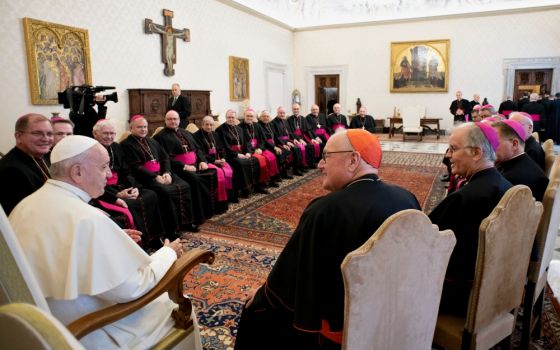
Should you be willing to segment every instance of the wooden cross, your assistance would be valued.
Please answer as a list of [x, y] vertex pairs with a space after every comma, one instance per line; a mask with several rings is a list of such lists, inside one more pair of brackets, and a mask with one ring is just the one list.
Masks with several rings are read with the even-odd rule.
[[186, 42], [190, 42], [190, 30], [185, 28], [181, 30], [173, 28], [172, 25], [173, 11], [165, 9], [163, 9], [164, 25], [155, 24], [149, 19], [145, 18], [145, 33], [148, 34], [156, 33], [161, 35], [162, 41], [162, 61], [165, 65], [164, 74], [167, 76], [172, 76], [176, 73], [173, 68], [173, 64], [176, 63], [176, 38], [181, 38]]

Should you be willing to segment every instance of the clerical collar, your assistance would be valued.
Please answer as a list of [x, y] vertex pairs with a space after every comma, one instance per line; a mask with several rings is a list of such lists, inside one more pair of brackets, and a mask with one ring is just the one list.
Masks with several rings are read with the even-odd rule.
[[352, 181], [345, 186], [345, 188], [347, 188], [357, 183], [362, 182], [376, 182], [380, 181], [380, 180], [376, 174], [367, 174], [365, 175]]
[[63, 189], [72, 193], [77, 196], [81, 199], [86, 203], [88, 203], [92, 199], [90, 195], [86, 192], [79, 188], [73, 185], [63, 181], [52, 179], [47, 179], [46, 183]]

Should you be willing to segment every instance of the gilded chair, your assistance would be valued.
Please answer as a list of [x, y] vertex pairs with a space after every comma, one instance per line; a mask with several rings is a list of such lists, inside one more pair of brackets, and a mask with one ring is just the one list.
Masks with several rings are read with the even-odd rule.
[[554, 153], [554, 141], [551, 139], [547, 139], [542, 145], [545, 155], [545, 173], [550, 179], [550, 173], [551, 169], [556, 157]]
[[445, 273], [456, 240], [452, 230], [439, 231], [436, 225], [432, 224], [427, 216], [420, 211], [411, 209], [399, 212], [388, 218], [369, 240], [360, 247], [347, 255], [341, 265], [345, 289], [345, 308], [343, 338], [343, 349], [351, 350], [372, 349], [430, 349], [431, 347]]
[[0, 306], [0, 349], [23, 350], [85, 350], [81, 343], [54, 317], [44, 310], [34, 305], [22, 303], [15, 303]]
[[[174, 310], [172, 315], [175, 321], [175, 328], [154, 347], [158, 349], [169, 349], [180, 342], [190, 334], [194, 329], [191, 313], [192, 307], [190, 299], [183, 295], [183, 280], [186, 273], [200, 263], [212, 263], [215, 255], [211, 252], [198, 249], [191, 249], [181, 256], [171, 267], [166, 274], [153, 289], [138, 299], [127, 303], [115, 304], [82, 317], [66, 326], [72, 335], [78, 339], [94, 331], [126, 316], [140, 309], [165, 292], [169, 294], [170, 299], [178, 304], [178, 308]], [[35, 305], [44, 311], [50, 314], [50, 309], [20, 246], [8, 220], [2, 208], [0, 206], [0, 261], [2, 268], [0, 272], [0, 305], [15, 303], [26, 303]]]
[[187, 125], [186, 130], [193, 134], [197, 132], [200, 129], [192, 122]]
[[543, 214], [540, 221], [535, 239], [527, 276], [527, 281], [523, 303], [522, 348], [528, 348], [531, 335], [540, 333], [541, 316], [543, 308], [544, 290], [547, 280], [550, 262], [551, 262], [560, 224], [560, 193], [559, 189], [560, 181], [560, 161], [557, 160], [554, 165], [554, 170], [542, 201], [543, 207]]
[[152, 138], [156, 135], [163, 130], [164, 127], [162, 126], [158, 126], [154, 131], [151, 136]]
[[121, 143], [132, 133], [128, 130], [127, 130], [123, 132], [118, 139], [118, 143]]
[[521, 303], [532, 245], [543, 209], [541, 203], [535, 201], [529, 188], [523, 185], [517, 185], [507, 191], [490, 215], [482, 221], [479, 231], [478, 251], [474, 279], [466, 317], [462, 317], [439, 313], [434, 339], [434, 343], [449, 350], [462, 349], [488, 349], [497, 344], [509, 341], [515, 325], [517, 310]]
[[415, 133], [418, 141], [422, 141], [423, 128], [421, 124], [421, 119], [425, 114], [425, 107], [421, 106], [412, 106], [410, 107], [405, 107], [401, 109], [402, 126], [403, 134], [403, 142], [406, 138], [406, 134]]

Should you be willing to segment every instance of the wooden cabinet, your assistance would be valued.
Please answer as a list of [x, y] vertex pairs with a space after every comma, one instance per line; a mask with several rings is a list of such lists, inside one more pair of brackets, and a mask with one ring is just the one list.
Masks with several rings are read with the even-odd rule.
[[[134, 115], [141, 114], [147, 119], [149, 127], [149, 135], [151, 135], [156, 128], [164, 125], [164, 118], [167, 111], [167, 103], [171, 95], [170, 89], [128, 89], [129, 97], [129, 118]], [[195, 123], [199, 128], [201, 120], [204, 116], [211, 115], [210, 95], [210, 91], [198, 90], [184, 90], [181, 94], [190, 98], [192, 110], [188, 121]]]

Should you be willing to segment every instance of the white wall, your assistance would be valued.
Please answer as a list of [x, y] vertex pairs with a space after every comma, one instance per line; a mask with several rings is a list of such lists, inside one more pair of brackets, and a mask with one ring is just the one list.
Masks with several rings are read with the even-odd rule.
[[[31, 104], [22, 18], [27, 17], [87, 29], [89, 32], [93, 83], [97, 85], [112, 85], [117, 87], [120, 101], [116, 104], [108, 102], [108, 115], [119, 121], [119, 129], [124, 130], [129, 113], [127, 88], [169, 88], [173, 82], [179, 82], [184, 89], [211, 90], [211, 106], [214, 114], [224, 112], [228, 108], [238, 109], [240, 103], [229, 101], [228, 55], [248, 58], [250, 63], [250, 104], [259, 109], [265, 105], [264, 61], [287, 66], [289, 71], [287, 85], [289, 92], [292, 86], [293, 32], [213, 0], [167, 0], [163, 1], [141, 0], [116, 1], [104, 0], [91, 1], [77, 0], [71, 2], [63, 1], [28, 0], [24, 1], [0, 1], [0, 22], [3, 32], [0, 38], [0, 46], [3, 52], [0, 56], [0, 104], [2, 108], [0, 123], [0, 151], [5, 153], [14, 145], [13, 128], [16, 119], [27, 112], [37, 112], [50, 116], [50, 112], [59, 111], [66, 117], [69, 110], [63, 110], [61, 106], [35, 106]], [[190, 28], [191, 42], [177, 41], [177, 61], [174, 78], [164, 76], [159, 35], [146, 35], [143, 31], [144, 19], [149, 18], [159, 25], [163, 23], [162, 8], [174, 11], [173, 27], [178, 28]]]
[[[465, 98], [471, 99], [474, 93], [479, 93], [497, 107], [502, 100], [504, 92], [503, 58], [511, 58], [560, 56], [560, 10], [546, 11], [473, 18], [459, 18], [387, 24], [296, 32], [295, 36], [294, 87], [304, 94], [308, 89], [305, 71], [313, 67], [347, 65], [346, 91], [342, 91], [343, 111], [355, 111], [358, 96], [375, 118], [384, 118], [392, 115], [393, 107], [421, 104], [426, 105], [428, 116], [445, 118], [443, 128], [451, 127], [452, 119], [448, 109], [457, 89], [462, 90]], [[448, 93], [389, 93], [389, 78], [390, 42], [402, 41], [430, 40], [433, 39], [450, 39], [450, 65], [449, 88]], [[302, 98], [305, 111], [313, 103], [305, 94]]]

